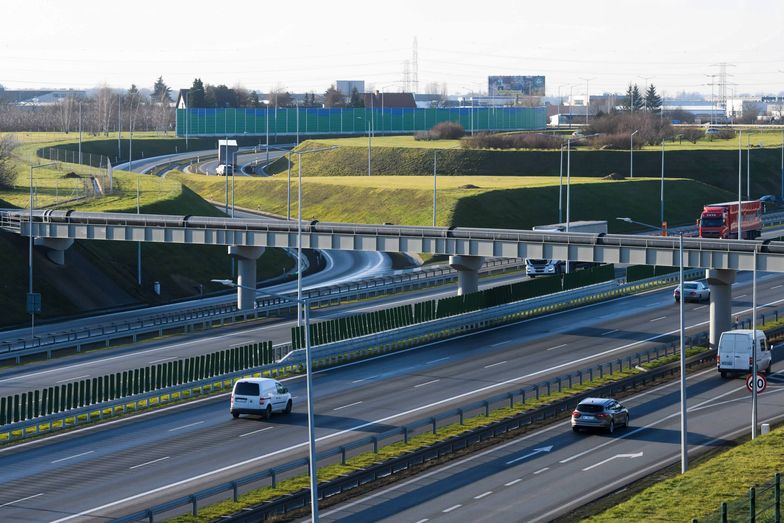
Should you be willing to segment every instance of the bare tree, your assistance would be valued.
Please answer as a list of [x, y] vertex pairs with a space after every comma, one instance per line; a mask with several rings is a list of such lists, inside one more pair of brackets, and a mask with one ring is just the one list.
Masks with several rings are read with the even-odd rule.
[[96, 119], [98, 126], [95, 132], [101, 132], [108, 136], [110, 128], [110, 122], [114, 109], [115, 97], [110, 87], [106, 84], [104, 84], [96, 91], [95, 98], [95, 108], [97, 112]]
[[0, 139], [0, 188], [10, 188], [14, 186], [18, 174], [16, 168], [11, 160], [11, 155], [13, 150], [16, 146], [16, 142], [11, 135], [6, 135]]
[[76, 104], [75, 97], [68, 95], [59, 103], [59, 112], [61, 128], [61, 131], [67, 134], [70, 132], [71, 122]]

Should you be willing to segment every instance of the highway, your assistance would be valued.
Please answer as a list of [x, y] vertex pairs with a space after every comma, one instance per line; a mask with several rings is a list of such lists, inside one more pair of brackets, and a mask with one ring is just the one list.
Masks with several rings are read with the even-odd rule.
[[[622, 400], [632, 414], [631, 427], [617, 430], [613, 435], [601, 433], [573, 433], [568, 421], [563, 421], [498, 446], [435, 468], [414, 477], [321, 512], [320, 519], [326, 522], [357, 523], [376, 521], [421, 523], [443, 521], [537, 522], [550, 520], [617, 490], [670, 464], [680, 462], [680, 442], [679, 385], [677, 381]], [[750, 434], [751, 397], [742, 379], [722, 380], [713, 367], [689, 377], [687, 389], [689, 451], [691, 456], [714, 447], [723, 445], [740, 436]], [[759, 423], [782, 419], [784, 412], [784, 375], [781, 371], [770, 376], [768, 390], [759, 396]]]
[[[250, 418], [231, 420], [225, 395], [126, 420], [122, 420], [0, 450], [0, 469], [4, 471], [4, 489], [0, 497], [0, 519], [19, 521], [69, 521], [93, 519], [97, 515], [118, 515], [304, 455], [306, 438], [303, 378], [287, 380], [295, 399], [294, 415], [265, 422]], [[322, 449], [433, 413], [595, 363], [646, 349], [654, 343], [672, 340], [677, 332], [677, 311], [670, 290], [666, 289], [588, 306], [353, 364], [318, 372], [314, 378], [317, 436]], [[759, 302], [780, 304], [780, 276], [768, 275], [760, 278]], [[687, 304], [687, 325], [702, 330], [707, 326], [708, 313], [706, 304]], [[734, 313], [750, 308], [750, 288], [745, 274], [735, 286]], [[598, 461], [592, 454], [573, 460], [584, 468]], [[632, 404], [635, 427], [645, 420], [637, 405]], [[665, 434], [654, 432], [651, 441], [666, 441]], [[588, 436], [582, 439], [587, 445], [603, 436]], [[573, 452], [576, 447], [560, 443], [561, 447]], [[574, 482], [574, 488], [585, 489], [585, 483]], [[717, 379], [704, 386], [723, 384]], [[543, 514], [549, 505], [542, 500]], [[695, 424], [695, 433], [704, 430]]]

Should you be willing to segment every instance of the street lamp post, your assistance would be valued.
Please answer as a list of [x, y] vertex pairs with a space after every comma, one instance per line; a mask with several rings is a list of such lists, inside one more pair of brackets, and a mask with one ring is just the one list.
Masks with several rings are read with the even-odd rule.
[[758, 405], [757, 390], [757, 375], [758, 371], [757, 352], [756, 320], [757, 308], [757, 246], [755, 246], [753, 254], [752, 295], [752, 338], [753, 342], [752, 347], [752, 410], [752, 427], [751, 436], [754, 440], [757, 435], [757, 410]]
[[[679, 301], [680, 366], [680, 389], [681, 407], [680, 411], [681, 473], [685, 473], [688, 468], [688, 444], [687, 411], [686, 373], [685, 328], [685, 318], [684, 309], [685, 295], [683, 291], [684, 277], [683, 232], [679, 232], [679, 287], [681, 294]], [[662, 227], [656, 227], [652, 225], [636, 221], [628, 217], [620, 217], [616, 219], [629, 223], [637, 224], [655, 230], [663, 231]]]
[[560, 150], [560, 157], [559, 180], [559, 199], [558, 206], [559, 212], [558, 223], [563, 223], [562, 210], [562, 205], [563, 197], [562, 199], [563, 181], [563, 145], [561, 145]]
[[660, 222], [663, 226], [664, 222], [664, 139], [662, 139], [661, 146], [661, 173], [660, 196]]
[[739, 130], [738, 137], [739, 137], [738, 148], [739, 171], [738, 172], [738, 224], [737, 239], [742, 239], [742, 216], [743, 218], [742, 209], [742, 130]]
[[213, 279], [212, 282], [235, 288], [240, 287], [287, 301], [297, 302], [298, 318], [302, 309], [304, 309], [304, 317], [305, 323], [304, 327], [306, 372], [306, 392], [307, 398], [309, 466], [311, 509], [311, 517], [313, 522], [318, 522], [318, 490], [316, 444], [314, 417], [312, 374], [312, 363], [310, 329], [310, 299], [301, 297], [293, 298], [283, 295], [251, 287], [240, 285], [228, 279]]
[[434, 150], [433, 161], [433, 215], [432, 224], [434, 228], [436, 225], [436, 207], [437, 199], [436, 201], [437, 189], [437, 152], [438, 151]]
[[29, 188], [29, 231], [28, 284], [27, 309], [31, 316], [31, 338], [34, 338], [34, 328], [35, 312], [40, 312], [40, 295], [34, 295], [33, 290], [33, 246], [34, 240], [32, 227], [34, 202], [33, 197], [33, 173], [34, 169], [55, 165], [58, 162], [50, 162], [45, 164], [31, 165], [30, 169]]
[[633, 178], [633, 138], [635, 134], [639, 132], [639, 128], [638, 130], [633, 131], [630, 136], [630, 178]]

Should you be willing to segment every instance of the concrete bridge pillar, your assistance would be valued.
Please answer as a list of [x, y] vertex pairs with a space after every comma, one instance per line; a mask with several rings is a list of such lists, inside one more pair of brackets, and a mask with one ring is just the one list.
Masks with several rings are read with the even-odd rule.
[[457, 255], [449, 257], [449, 263], [450, 267], [458, 271], [458, 295], [462, 295], [477, 292], [478, 290], [479, 271], [484, 261], [484, 257], [480, 256]]
[[232, 246], [228, 246], [228, 254], [237, 260], [238, 269], [237, 288], [237, 307], [242, 310], [255, 308], [255, 290], [257, 281], [256, 272], [256, 263], [258, 259], [264, 252], [264, 247]]
[[725, 269], [707, 269], [706, 276], [711, 291], [710, 296], [710, 325], [709, 340], [710, 348], [717, 348], [720, 336], [725, 331], [732, 329], [731, 296], [731, 285], [736, 281], [736, 271]]
[[75, 240], [68, 238], [34, 238], [34, 245], [45, 248], [45, 253], [48, 259], [57, 265], [64, 266], [65, 262], [64, 254], [66, 250], [72, 246]]

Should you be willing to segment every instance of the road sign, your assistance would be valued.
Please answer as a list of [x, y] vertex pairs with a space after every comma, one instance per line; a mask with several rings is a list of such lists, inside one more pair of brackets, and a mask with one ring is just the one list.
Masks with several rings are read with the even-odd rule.
[[27, 293], [26, 298], [26, 308], [28, 314], [37, 313], [41, 312], [41, 293]]
[[[761, 393], [766, 389], [767, 385], [767, 381], [765, 377], [762, 373], [758, 373], [756, 377], [756, 383], [757, 393]], [[753, 376], [750, 373], [746, 379], [746, 387], [751, 393], [752, 389]]]

